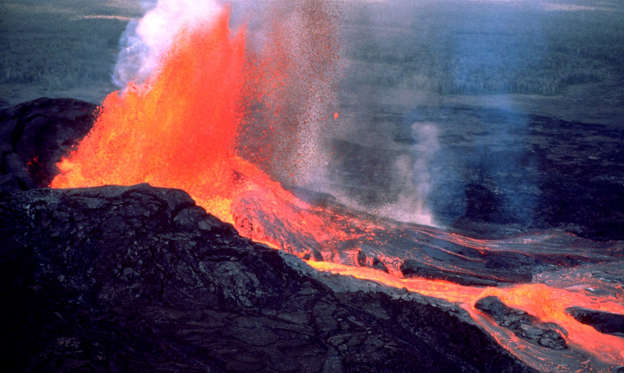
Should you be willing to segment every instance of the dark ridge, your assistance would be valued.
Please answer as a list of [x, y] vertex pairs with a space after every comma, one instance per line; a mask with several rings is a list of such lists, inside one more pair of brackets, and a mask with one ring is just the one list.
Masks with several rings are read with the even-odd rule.
[[166, 372], [176, 371], [191, 372], [257, 371], [264, 372], [411, 372], [416, 371], [439, 372], [526, 372], [533, 371], [513, 357], [453, 306], [441, 307], [438, 301], [401, 300], [383, 293], [335, 291], [305, 271], [295, 270], [279, 252], [240, 237], [231, 225], [223, 223], [196, 206], [185, 191], [155, 188], [146, 185], [62, 190], [41, 189], [0, 194], [0, 271], [3, 299], [7, 299], [4, 334], [8, 344], [8, 371], [44, 372], [123, 372], [127, 371]]

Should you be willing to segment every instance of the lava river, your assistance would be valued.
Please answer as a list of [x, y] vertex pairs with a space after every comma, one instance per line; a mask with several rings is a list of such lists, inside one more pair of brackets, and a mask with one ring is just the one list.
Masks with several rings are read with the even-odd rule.
[[[271, 58], [261, 51], [251, 57], [244, 30], [231, 34], [227, 10], [217, 18], [179, 32], [170, 51], [163, 57], [162, 66], [144, 83], [131, 84], [122, 91], [111, 93], [102, 104], [93, 128], [75, 151], [59, 163], [60, 174], [50, 183], [53, 188], [83, 187], [111, 184], [130, 185], [145, 182], [159, 186], [183, 189], [210, 213], [234, 225], [241, 235], [296, 255], [318, 270], [351, 276], [449, 301], [464, 309], [475, 322], [515, 356], [541, 371], [608, 371], [624, 364], [624, 337], [617, 333], [604, 333], [575, 319], [568, 310], [573, 307], [624, 315], [624, 290], [622, 286], [624, 254], [622, 242], [593, 242], [563, 233], [545, 233], [499, 240], [479, 240], [430, 227], [396, 222], [348, 209], [332, 199], [312, 192], [293, 192], [285, 189], [253, 162], [239, 155], [239, 137], [245, 111], [242, 103], [252, 93], [258, 101], [275, 85], [284, 84], [283, 70], [263, 62]], [[530, 323], [516, 330], [499, 321], [476, 304], [495, 295], [506, 307], [523, 313]], [[525, 336], [529, 324], [549, 328], [564, 344], [556, 348]]]

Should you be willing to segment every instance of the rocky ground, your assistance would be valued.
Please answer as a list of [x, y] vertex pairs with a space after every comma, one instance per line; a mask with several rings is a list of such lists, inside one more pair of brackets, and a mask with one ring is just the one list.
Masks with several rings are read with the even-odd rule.
[[[140, 371], [175, 372], [266, 371], [433, 371], [498, 372], [532, 371], [473, 323], [463, 310], [446, 302], [351, 279], [318, 273], [296, 258], [240, 237], [232, 227], [205, 213], [185, 192], [146, 185], [67, 190], [42, 189], [57, 171], [54, 165], [89, 130], [95, 106], [81, 101], [40, 99], [0, 111], [0, 146], [3, 154], [0, 170], [0, 268], [3, 299], [11, 300], [4, 328], [11, 343], [8, 352], [15, 371], [104, 372]], [[554, 351], [568, 348], [556, 325], [539, 323], [533, 316], [508, 307], [495, 297], [481, 298], [476, 307], [522, 339]], [[590, 190], [590, 204], [575, 206], [579, 213], [569, 218], [560, 212], [561, 219], [569, 219], [590, 237], [619, 237], [617, 195]], [[622, 335], [621, 316], [572, 307], [568, 312], [579, 320], [609, 334]], [[612, 225], [595, 235], [594, 221], [601, 211]], [[467, 231], [490, 220], [469, 215], [463, 217], [477, 223], [463, 225]], [[567, 204], [582, 196], [567, 192], [556, 195]], [[608, 178], [598, 184], [608, 189], [620, 184]], [[604, 171], [617, 164], [617, 158], [605, 158]], [[552, 121], [581, 131], [581, 126], [560, 121]], [[609, 154], [614, 150], [598, 146], [594, 150]], [[600, 129], [590, 126], [587, 130], [600, 134]], [[583, 188], [583, 180], [569, 189]], [[557, 174], [563, 180], [570, 174], [562, 172]], [[405, 271], [421, 271], [412, 265]], [[488, 204], [487, 197], [478, 202]]]
[[[434, 299], [379, 292], [362, 292], [335, 276], [320, 278], [298, 260], [239, 237], [234, 229], [202, 211], [183, 191], [152, 188], [148, 185], [72, 190], [31, 189], [46, 185], [56, 172], [54, 164], [89, 130], [95, 106], [81, 101], [40, 99], [1, 111], [2, 156], [0, 206], [1, 265], [3, 298], [12, 300], [5, 328], [11, 346], [8, 355], [15, 371], [110, 372], [133, 371], [311, 371], [532, 371], [496, 344], [458, 308]], [[479, 354], [474, 352], [473, 345], [481, 345]]]
[[72, 190], [39, 189], [2, 195], [0, 205], [3, 299], [12, 299], [5, 331], [17, 370], [79, 372], [156, 371], [160, 372], [277, 371], [467, 371], [529, 371], [471, 322], [458, 309], [443, 302], [396, 298], [382, 292], [338, 292], [303, 270], [297, 270], [278, 252], [240, 237], [232, 227], [203, 212], [184, 192], [141, 185], [133, 187], [108, 187]]

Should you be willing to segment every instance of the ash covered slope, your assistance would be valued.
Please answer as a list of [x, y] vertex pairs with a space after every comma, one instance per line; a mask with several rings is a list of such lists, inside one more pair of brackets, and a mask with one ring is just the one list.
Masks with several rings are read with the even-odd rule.
[[183, 371], [187, 372], [226, 371], [473, 371], [529, 371], [451, 306], [397, 298], [378, 292], [336, 292], [336, 278], [332, 288], [310, 275], [289, 265], [283, 254], [240, 237], [232, 227], [203, 212], [183, 191], [141, 185], [132, 187], [106, 187], [70, 190], [37, 189], [24, 192], [3, 193], [0, 198], [1, 269], [4, 299], [10, 299], [10, 317], [5, 320], [17, 369], [29, 371]]

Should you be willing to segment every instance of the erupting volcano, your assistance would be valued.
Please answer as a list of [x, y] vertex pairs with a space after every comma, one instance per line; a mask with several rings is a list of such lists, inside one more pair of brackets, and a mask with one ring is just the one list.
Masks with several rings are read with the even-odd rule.
[[[131, 83], [121, 91], [110, 93], [102, 104], [92, 129], [75, 150], [58, 164], [60, 172], [49, 185], [54, 188], [67, 188], [146, 183], [185, 190], [209, 213], [233, 225], [241, 235], [298, 256], [315, 269], [347, 275], [457, 303], [501, 345], [532, 367], [545, 371], [608, 370], [624, 363], [624, 339], [620, 332], [604, 333], [574, 318], [574, 308], [624, 315], [624, 290], [619, 283], [594, 275], [593, 266], [613, 262], [612, 276], [621, 276], [622, 244], [612, 242], [596, 243], [563, 233], [543, 233], [498, 240], [475, 239], [436, 228], [398, 222], [350, 209], [323, 195], [287, 189], [269, 174], [265, 156], [275, 157], [285, 145], [244, 157], [245, 140], [243, 134], [255, 110], [271, 111], [271, 116], [289, 115], [274, 102], [288, 92], [289, 75], [298, 68], [288, 53], [281, 53], [279, 32], [269, 33], [268, 47], [254, 50], [247, 40], [246, 29], [230, 32], [229, 10], [221, 10], [217, 17], [183, 27], [177, 34], [158, 66], [144, 82]], [[266, 143], [267, 149], [273, 147], [275, 138], [287, 143], [294, 139], [286, 128], [268, 125], [253, 131], [273, 140]], [[335, 56], [334, 45], [320, 41], [326, 49], [316, 54], [316, 58]], [[341, 117], [329, 110], [324, 116], [330, 121]], [[318, 31], [317, 38], [326, 38], [328, 29]], [[321, 70], [318, 80], [325, 79]]]

